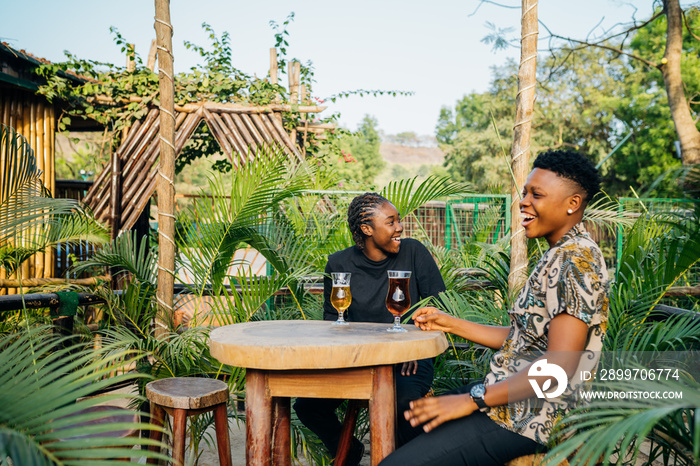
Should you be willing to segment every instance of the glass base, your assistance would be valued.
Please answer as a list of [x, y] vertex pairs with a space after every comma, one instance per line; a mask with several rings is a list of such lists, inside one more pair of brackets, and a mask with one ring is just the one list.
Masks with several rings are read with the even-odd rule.
[[407, 332], [407, 330], [401, 326], [401, 324], [400, 320], [401, 316], [395, 316], [394, 319], [394, 325], [388, 329], [387, 330], [388, 332], [397, 333], [402, 333]]
[[404, 328], [400, 326], [398, 327], [394, 326], [387, 329], [387, 332], [398, 333], [403, 333], [408, 331]]
[[348, 322], [344, 320], [344, 312], [339, 312], [338, 315], [338, 319], [332, 324], [335, 325], [348, 325]]

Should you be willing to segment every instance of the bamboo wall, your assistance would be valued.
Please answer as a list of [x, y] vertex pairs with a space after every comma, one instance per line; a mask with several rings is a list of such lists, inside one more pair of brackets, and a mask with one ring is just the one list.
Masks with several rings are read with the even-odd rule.
[[[55, 189], [55, 181], [54, 162], [56, 113], [54, 107], [42, 97], [30, 92], [9, 88], [0, 88], [0, 122], [15, 129], [15, 131], [25, 137], [34, 151], [38, 166], [42, 171], [42, 180], [45, 186], [53, 193]], [[53, 255], [51, 251], [37, 254], [24, 263], [22, 267], [22, 278], [47, 278], [53, 276]], [[0, 294], [14, 294], [18, 291], [12, 288], [6, 289], [0, 289]], [[0, 269], [0, 279], [10, 278], [4, 269]], [[7, 172], [6, 167], [0, 166], [0, 175], [4, 177]], [[4, 160], [0, 160], [0, 164], [4, 166]]]

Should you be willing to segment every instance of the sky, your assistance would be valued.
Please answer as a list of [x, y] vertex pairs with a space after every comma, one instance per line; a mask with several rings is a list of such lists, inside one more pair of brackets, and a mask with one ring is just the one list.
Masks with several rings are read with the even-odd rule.
[[[250, 75], [265, 76], [269, 69], [269, 49], [275, 45], [271, 20], [281, 25], [292, 11], [295, 16], [288, 28], [288, 57], [313, 64], [316, 82], [313, 87], [313, 96], [323, 99], [342, 92], [363, 89], [395, 90], [413, 92], [411, 96], [351, 97], [323, 103], [329, 107], [321, 115], [340, 113], [340, 126], [355, 130], [365, 115], [373, 116], [386, 134], [413, 132], [419, 135], [433, 135], [441, 107], [452, 107], [464, 94], [487, 91], [492, 67], [504, 64], [507, 59], [520, 57], [518, 47], [494, 53], [481, 39], [490, 32], [487, 21], [499, 28], [511, 28], [515, 38], [520, 32], [520, 0], [500, 0], [501, 4], [518, 8], [505, 8], [475, 0], [259, 0], [255, 1], [215, 0], [171, 0], [170, 9], [174, 31], [173, 42], [175, 71], [185, 71], [201, 62], [197, 54], [182, 45], [185, 40], [207, 48], [210, 43], [201, 24], [208, 23], [219, 36], [224, 32], [230, 33], [234, 66]], [[60, 0], [0, 0], [0, 39], [11, 46], [55, 62], [64, 61], [66, 50], [78, 57], [123, 65], [126, 59], [109, 31], [113, 25], [127, 41], [135, 44], [137, 53], [146, 61], [154, 31], [154, 2], [150, 0]], [[591, 33], [600, 34], [618, 24], [648, 17], [652, 10], [652, 0], [539, 0], [538, 17], [553, 33], [581, 38]], [[543, 54], [547, 46], [545, 29], [540, 27], [540, 48]]]

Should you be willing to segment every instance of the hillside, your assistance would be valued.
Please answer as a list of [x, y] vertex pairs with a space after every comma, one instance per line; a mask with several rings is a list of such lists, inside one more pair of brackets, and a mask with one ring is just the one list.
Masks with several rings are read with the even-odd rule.
[[380, 153], [382, 157], [388, 164], [411, 165], [442, 165], [444, 158], [444, 153], [437, 147], [415, 147], [383, 142], [380, 147]]
[[380, 147], [380, 153], [386, 164], [385, 168], [375, 178], [375, 185], [379, 188], [394, 180], [402, 178], [408, 178], [416, 176], [425, 177], [433, 173], [438, 173], [442, 171], [442, 166], [444, 159], [444, 153], [437, 147], [416, 146], [399, 144], [387, 142], [383, 142]]

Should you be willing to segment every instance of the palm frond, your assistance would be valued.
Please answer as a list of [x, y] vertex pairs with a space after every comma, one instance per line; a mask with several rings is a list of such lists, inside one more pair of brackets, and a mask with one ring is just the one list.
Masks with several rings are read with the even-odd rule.
[[[672, 429], [671, 436], [678, 438], [678, 428], [686, 432], [693, 423], [697, 424], [694, 413], [700, 402], [700, 386], [696, 380], [685, 378], [678, 380], [671, 379], [622, 381], [608, 383], [600, 389], [619, 392], [682, 393], [681, 397], [672, 399], [666, 398], [611, 399], [591, 401], [588, 405], [574, 410], [566, 415], [555, 437], [562, 441], [548, 452], [544, 464], [558, 464], [568, 457], [571, 465], [610, 464], [612, 455], [619, 454], [625, 461], [633, 464], [643, 440], [649, 436], [658, 437], [658, 433], [653, 433], [657, 426], [669, 430], [668, 420], [678, 416], [681, 411], [688, 413], [688, 417], [682, 421], [683, 425]], [[669, 442], [666, 454], [674, 457], [675, 465], [697, 465], [700, 438], [694, 434], [690, 439], [685, 440], [692, 448], [684, 448], [683, 443]]]
[[[53, 199], [43, 186], [41, 180], [41, 172], [38, 168], [34, 154], [24, 137], [14, 132], [12, 128], [2, 125], [0, 129], [0, 150], [3, 156], [5, 174], [0, 180], [0, 248], [3, 252], [3, 266], [12, 271], [33, 252], [39, 252], [60, 242], [86, 241], [100, 243], [107, 240], [107, 230], [92, 217], [77, 201], [70, 199]], [[11, 265], [11, 260], [20, 261]]]
[[287, 162], [284, 154], [279, 151], [258, 154], [257, 158], [232, 174], [232, 190], [227, 192], [221, 179], [214, 177], [211, 182], [212, 196], [204, 202], [197, 202], [183, 218], [183, 232], [178, 238], [186, 260], [185, 266], [190, 268], [200, 289], [210, 282], [215, 288], [216, 293], [222, 285], [236, 251], [244, 242], [257, 249], [277, 268], [284, 269], [285, 265], [274, 252], [266, 238], [258, 231], [277, 211], [283, 200], [311, 186], [315, 171], [306, 163], [292, 165]]
[[[147, 439], [134, 438], [118, 439], [98, 436], [100, 433], [117, 429], [158, 429], [153, 425], [138, 423], [108, 424], [102, 427], [93, 425], [74, 427], [77, 423], [93, 419], [105, 418], [109, 413], [80, 414], [82, 410], [106, 399], [85, 398], [117, 382], [140, 379], [142, 375], [126, 373], [110, 378], [111, 374], [120, 370], [128, 354], [124, 352], [110, 352], [111, 347], [100, 350], [72, 345], [65, 347], [67, 340], [54, 338], [44, 327], [19, 334], [6, 335], [0, 338], [0, 371], [3, 387], [0, 393], [0, 402], [4, 404], [0, 416], [0, 462], [10, 458], [14, 464], [78, 464], [79, 459], [87, 457], [107, 463], [110, 458], [159, 457], [163, 455], [132, 449], [136, 445], [158, 445]], [[68, 439], [76, 435], [85, 436], [77, 440]]]
[[473, 192], [473, 188], [469, 185], [465, 183], [451, 181], [449, 177], [430, 176], [426, 179], [416, 186], [418, 177], [393, 181], [382, 189], [381, 194], [392, 202], [398, 211], [401, 217], [406, 217], [412, 213], [421, 206], [430, 201], [437, 200], [450, 195], [463, 194]]
[[628, 212], [621, 211], [619, 202], [606, 195], [595, 198], [589, 205], [584, 212], [583, 220], [605, 229], [611, 233], [615, 233], [618, 228], [630, 228], [635, 222], [637, 216]]
[[72, 270], [77, 274], [94, 267], [108, 267], [117, 269], [118, 273], [130, 273], [136, 281], [155, 285], [157, 276], [157, 255], [154, 248], [148, 248], [146, 240], [139, 242], [135, 231], [121, 234], [110, 243], [97, 250], [91, 258], [77, 264]]

